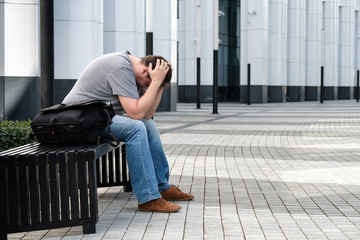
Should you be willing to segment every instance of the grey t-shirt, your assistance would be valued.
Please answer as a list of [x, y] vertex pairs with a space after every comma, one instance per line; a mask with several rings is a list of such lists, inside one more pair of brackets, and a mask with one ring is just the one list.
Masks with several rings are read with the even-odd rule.
[[139, 99], [139, 93], [137, 85], [136, 86], [135, 76], [130, 58], [128, 52], [117, 52], [104, 55], [95, 59], [86, 66], [72, 89], [64, 99], [62, 103], [66, 103], [74, 101], [89, 100], [105, 100], [111, 102], [117, 115], [123, 115], [123, 109], [121, 106], [118, 95], [132, 98]]

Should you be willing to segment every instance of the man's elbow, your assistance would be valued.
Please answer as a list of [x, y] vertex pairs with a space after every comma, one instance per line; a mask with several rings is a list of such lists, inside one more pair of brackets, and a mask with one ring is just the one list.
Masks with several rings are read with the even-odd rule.
[[144, 118], [148, 120], [151, 119], [152, 119], [153, 116], [145, 116]]

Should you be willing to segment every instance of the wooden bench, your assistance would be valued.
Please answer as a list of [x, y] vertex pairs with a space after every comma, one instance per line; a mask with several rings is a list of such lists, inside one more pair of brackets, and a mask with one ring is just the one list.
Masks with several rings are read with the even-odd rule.
[[124, 142], [115, 148], [107, 143], [88, 145], [48, 145], [33, 143], [5, 151], [0, 152], [0, 240], [6, 240], [8, 233], [48, 229], [82, 225], [84, 234], [97, 232], [95, 226], [98, 221], [98, 210], [97, 187], [124, 186], [124, 191], [132, 191], [127, 168]]

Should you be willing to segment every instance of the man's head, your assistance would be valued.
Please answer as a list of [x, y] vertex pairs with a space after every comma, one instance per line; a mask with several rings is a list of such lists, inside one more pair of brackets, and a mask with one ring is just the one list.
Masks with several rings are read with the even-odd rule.
[[140, 59], [143, 64], [148, 68], [151, 62], [152, 68], [152, 70], [155, 69], [156, 65], [157, 59], [164, 60], [168, 65], [170, 69], [169, 70], [167, 73], [161, 86], [169, 85], [167, 84], [171, 81], [172, 75], [172, 66], [166, 59], [161, 56], [154, 55], [150, 55], [143, 57]]
[[149, 68], [150, 62], [152, 66], [152, 70], [154, 70], [156, 66], [157, 59], [162, 60], [163, 60], [168, 64], [169, 68], [170, 68], [165, 77], [161, 86], [165, 88], [169, 87], [169, 82], [171, 81], [172, 73], [172, 67], [170, 63], [167, 60], [160, 56], [151, 55], [140, 58], [133, 57], [132, 55], [129, 55], [133, 65], [133, 69], [135, 74], [137, 86], [143, 89], [143, 90], [147, 89], [150, 85], [151, 81], [152, 81], [149, 74]]

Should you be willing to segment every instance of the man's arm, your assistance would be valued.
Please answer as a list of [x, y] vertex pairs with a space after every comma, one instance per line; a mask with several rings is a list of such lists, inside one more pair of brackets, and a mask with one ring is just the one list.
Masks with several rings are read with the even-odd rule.
[[156, 96], [155, 100], [147, 113], [144, 118], [147, 119], [151, 119], [155, 112], [158, 107], [159, 104], [161, 99], [164, 88], [162, 87], [160, 87]]
[[[141, 120], [145, 117], [156, 100], [158, 95], [159, 89], [164, 78], [166, 74], [169, 69], [168, 65], [163, 60], [160, 65], [160, 60], [158, 60], [156, 66], [154, 70], [149, 66], [149, 74], [152, 80], [145, 94], [139, 99], [129, 98], [131, 97], [118, 96], [122, 106], [127, 114], [130, 118], [135, 119]], [[160, 96], [161, 99], [161, 93]]]

